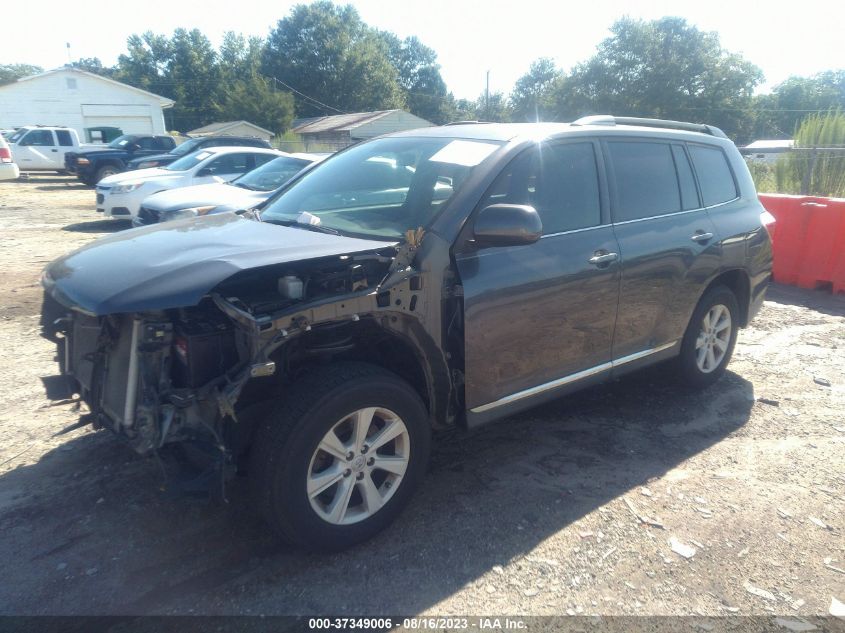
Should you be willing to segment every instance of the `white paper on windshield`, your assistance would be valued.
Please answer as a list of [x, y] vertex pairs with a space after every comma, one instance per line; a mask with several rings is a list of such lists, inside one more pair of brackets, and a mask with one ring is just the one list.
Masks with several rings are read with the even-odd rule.
[[477, 165], [499, 147], [498, 145], [489, 143], [461, 140], [456, 140], [451, 142], [436, 153], [429, 160], [431, 161], [473, 167]]
[[213, 154], [210, 152], [205, 151], [200, 153], [196, 157], [198, 161], [202, 161]]

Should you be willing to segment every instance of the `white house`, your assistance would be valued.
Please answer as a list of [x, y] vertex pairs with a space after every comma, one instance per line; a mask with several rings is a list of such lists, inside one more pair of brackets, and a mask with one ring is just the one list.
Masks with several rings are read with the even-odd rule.
[[294, 121], [292, 131], [298, 135], [306, 145], [324, 145], [339, 149], [360, 141], [388, 133], [433, 126], [434, 124], [408, 112], [398, 109], [391, 110], [335, 115]]
[[162, 134], [166, 132], [163, 109], [173, 106], [173, 100], [92, 73], [68, 67], [64, 67], [20, 79], [15, 82], [0, 87], [0, 129], [30, 125], [44, 125], [65, 126], [75, 128], [81, 139], [86, 139], [85, 129], [96, 127], [118, 127], [125, 133]]
[[744, 147], [739, 148], [741, 153], [749, 160], [753, 162], [770, 163], [776, 162], [779, 157], [791, 151], [794, 146], [794, 140], [790, 139], [775, 139], [771, 140], [757, 140]]
[[271, 131], [244, 120], [239, 121], [220, 122], [207, 125], [188, 132], [188, 136], [194, 137], [198, 137], [214, 135], [222, 135], [256, 137], [269, 141], [276, 135]]

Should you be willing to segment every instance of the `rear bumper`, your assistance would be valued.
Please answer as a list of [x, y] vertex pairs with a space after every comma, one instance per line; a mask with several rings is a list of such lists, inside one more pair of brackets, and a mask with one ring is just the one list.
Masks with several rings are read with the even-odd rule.
[[17, 179], [20, 175], [20, 171], [16, 163], [0, 163], [0, 181], [7, 180], [12, 180]]

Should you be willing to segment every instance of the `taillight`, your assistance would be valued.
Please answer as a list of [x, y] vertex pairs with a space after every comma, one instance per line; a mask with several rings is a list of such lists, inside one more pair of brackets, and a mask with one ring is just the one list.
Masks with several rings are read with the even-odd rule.
[[12, 162], [11, 153], [10, 149], [6, 147], [0, 147], [0, 162]]
[[766, 230], [769, 235], [770, 239], [773, 237], [776, 221], [776, 219], [769, 211], [765, 210], [760, 214], [761, 223]]

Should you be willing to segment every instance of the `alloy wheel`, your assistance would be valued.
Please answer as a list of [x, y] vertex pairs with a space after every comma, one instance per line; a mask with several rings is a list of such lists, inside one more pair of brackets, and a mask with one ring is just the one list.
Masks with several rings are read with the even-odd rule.
[[323, 520], [336, 525], [353, 524], [371, 517], [385, 505], [399, 488], [408, 466], [410, 453], [410, 439], [407, 427], [398, 415], [385, 408], [371, 407], [357, 410], [337, 422], [325, 435], [316, 448], [309, 464], [306, 484], [307, 494], [312, 508]]
[[695, 345], [696, 353], [696, 363], [700, 371], [704, 373], [711, 373], [719, 367], [727, 354], [730, 345], [732, 330], [731, 314], [728, 308], [721, 304], [716, 304], [707, 311], [702, 319], [701, 326]]

